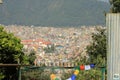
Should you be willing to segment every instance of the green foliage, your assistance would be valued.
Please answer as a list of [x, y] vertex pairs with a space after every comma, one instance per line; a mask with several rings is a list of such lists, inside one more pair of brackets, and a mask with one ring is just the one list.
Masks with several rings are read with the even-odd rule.
[[92, 70], [84, 71], [79, 71], [81, 72], [77, 75], [77, 79], [75, 80], [100, 80], [101, 78], [101, 71], [97, 69], [90, 69]]
[[[79, 74], [77, 75], [77, 79], [76, 80], [100, 80], [102, 75], [101, 72], [100, 68], [97, 67], [97, 66], [94, 68], [90, 70], [80, 70]], [[83, 58], [82, 57], [80, 61], [77, 61], [78, 62], [78, 65], [89, 65], [90, 63], [92, 63], [92, 62], [89, 61], [89, 59], [86, 58], [86, 57], [83, 57]], [[101, 61], [101, 57], [100, 60], [99, 60], [99, 58], [95, 58], [94, 61], [96, 61], [97, 60], [97, 61]], [[93, 63], [95, 63], [93, 62]], [[97, 59], [98, 59], [98, 60]], [[79, 66], [78, 66], [79, 67]], [[77, 67], [76, 68], [77, 68]]]
[[105, 61], [107, 60], [107, 56], [106, 51], [107, 51], [106, 44], [106, 29], [98, 28], [96, 28], [97, 32], [92, 34], [92, 41], [90, 45], [88, 46], [87, 47], [87, 52], [90, 58], [89, 59], [90, 63], [95, 63], [97, 65], [101, 65], [102, 67], [103, 63], [105, 66]]
[[34, 65], [34, 61], [36, 57], [35, 54], [35, 52], [34, 51], [30, 52], [30, 54], [28, 56], [28, 61], [30, 65]]
[[90, 44], [91, 45], [88, 45], [86, 49], [88, 51], [86, 51], [89, 57], [90, 58], [86, 57], [81, 58], [81, 60], [79, 61], [77, 61], [79, 65], [83, 65], [81, 64], [85, 65], [93, 63], [95, 64], [95, 68], [92, 69], [87, 71], [86, 70], [80, 71], [79, 75], [77, 76], [77, 80], [99, 80], [103, 77], [101, 76], [104, 76], [101, 71], [101, 68], [99, 67], [105, 67], [106, 65], [106, 58], [107, 60], [106, 51], [106, 29], [104, 28], [96, 28], [96, 32], [94, 33], [92, 33], [92, 40]]
[[54, 43], [53, 45], [49, 46], [48, 46], [45, 48], [44, 49], [45, 53], [54, 53], [55, 49]]
[[3, 74], [3, 72], [2, 74], [0, 70], [0, 80], [4, 78], [5, 76]]
[[[40, 68], [29, 69], [31, 68], [23, 69], [22, 70], [22, 80], [33, 80], [31, 79], [36, 80], [50, 80], [50, 75], [54, 73], [55, 72], [51, 69], [50, 69], [39, 67]], [[65, 72], [59, 75], [61, 75], [61, 80], [65, 80], [71, 76], [72, 72], [73, 71], [68, 71], [70, 72]], [[61, 69], [60, 68], [60, 70], [61, 70]]]
[[112, 7], [111, 8], [111, 12], [116, 13], [120, 13], [120, 0], [110, 0], [111, 5]]
[[[6, 5], [0, 6], [0, 23], [3, 24], [7, 24], [5, 25], [11, 24], [26, 25], [47, 26], [73, 26], [90, 25], [96, 25], [105, 24], [103, 11], [108, 12], [109, 10], [109, 3], [101, 2], [98, 0], [76, 0], [78, 1], [70, 0], [34, 0], [23, 0], [25, 1], [19, 0], [15, 0], [9, 1], [9, 0], [4, 3], [8, 5]], [[6, 12], [7, 10], [7, 14]], [[21, 4], [23, 5], [20, 5]]]
[[65, 80], [71, 77], [72, 73], [73, 74], [71, 70], [68, 74], [68, 71], [66, 74], [66, 72], [62, 74], [62, 75], [61, 79], [64, 80]]
[[29, 69], [27, 70], [23, 69], [22, 72], [22, 80], [50, 80], [50, 75], [53, 73], [49, 72], [45, 72], [44, 70], [46, 69], [42, 69], [37, 68], [33, 69]]
[[0, 26], [0, 63], [21, 63], [22, 59], [23, 54], [24, 55], [22, 51], [23, 46], [24, 45], [20, 44], [20, 39], [15, 37], [12, 33], [6, 33], [8, 32], [4, 31], [4, 28]]
[[[25, 59], [24, 58], [24, 53], [22, 51], [23, 46], [20, 42], [20, 39], [16, 37], [11, 33], [7, 33], [1, 25], [0, 28], [0, 63], [7, 64], [24, 64]], [[1, 69], [1, 73], [5, 76], [4, 80], [8, 80], [9, 78], [9, 80], [13, 79], [13, 75], [15, 78], [15, 76], [17, 72], [17, 68], [15, 67], [4, 67], [2, 68]]]

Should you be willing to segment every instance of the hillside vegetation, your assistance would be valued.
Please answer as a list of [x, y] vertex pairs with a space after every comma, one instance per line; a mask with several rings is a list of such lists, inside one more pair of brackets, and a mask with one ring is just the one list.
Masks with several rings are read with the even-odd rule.
[[73, 26], [90, 25], [104, 25], [105, 23], [105, 19], [104, 12], [107, 12], [109, 9], [109, 3], [95, 0], [11, 0], [4, 0], [4, 2], [1, 6], [0, 4], [0, 24], [8, 25], [9, 24], [26, 25], [32, 25], [39, 26], [37, 25], [46, 26]]

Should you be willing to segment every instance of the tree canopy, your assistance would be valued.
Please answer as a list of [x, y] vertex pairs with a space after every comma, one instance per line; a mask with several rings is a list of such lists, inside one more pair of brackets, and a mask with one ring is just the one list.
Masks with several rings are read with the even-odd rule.
[[92, 41], [90, 45], [88, 46], [87, 47], [87, 52], [90, 57], [90, 61], [89, 59], [90, 62], [94, 63], [99, 66], [105, 66], [105, 62], [107, 59], [107, 54], [106, 41], [107, 37], [106, 39], [106, 29], [100, 28], [96, 28], [97, 32], [92, 34]]
[[[88, 64], [95, 64], [95, 68], [87, 71], [80, 71], [80, 73], [78, 75], [76, 80], [91, 80], [89, 79], [94, 80], [98, 80], [103, 78], [103, 75], [105, 79], [105, 77], [102, 73], [102, 72], [105, 73], [106, 62], [107, 58], [107, 50], [106, 46], [107, 42], [106, 43], [107, 39], [106, 34], [107, 34], [106, 32], [106, 28], [104, 27], [96, 27], [96, 28], [95, 32], [91, 34], [92, 39], [90, 43], [86, 48], [86, 54], [87, 52], [88, 56], [86, 56], [80, 59], [80, 61], [75, 61], [78, 62], [79, 65]], [[101, 69], [104, 68], [104, 71], [101, 72]]]
[[22, 51], [23, 46], [20, 42], [20, 39], [16, 37], [11, 33], [6, 33], [8, 32], [4, 31], [4, 28], [0, 26], [0, 63], [21, 63], [22, 61], [22, 57], [24, 54]]
[[[24, 61], [25, 57], [23, 52], [22, 51], [23, 45], [21, 43], [20, 39], [16, 37], [11, 33], [7, 33], [1, 25], [0, 28], [0, 63], [3, 64], [24, 64]], [[15, 67], [2, 67], [1, 69], [0, 67], [1, 74], [0, 72], [1, 76], [4, 75], [5, 75], [5, 78], [2, 80], [13, 80], [13, 79], [9, 77], [12, 76], [16, 74], [17, 70], [17, 68]]]
[[120, 13], [120, 0], [110, 0], [110, 3], [112, 7], [111, 8], [111, 12], [116, 13]]

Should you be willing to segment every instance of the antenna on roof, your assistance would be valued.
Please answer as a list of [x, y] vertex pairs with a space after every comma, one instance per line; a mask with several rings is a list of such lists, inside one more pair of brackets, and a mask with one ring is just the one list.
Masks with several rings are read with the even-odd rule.
[[4, 1], [0, 0], [0, 4], [4, 3], [2, 2]]

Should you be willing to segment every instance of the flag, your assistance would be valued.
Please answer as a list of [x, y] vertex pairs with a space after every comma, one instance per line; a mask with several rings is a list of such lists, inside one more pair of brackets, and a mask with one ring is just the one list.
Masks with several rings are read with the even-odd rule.
[[85, 70], [90, 70], [91, 69], [90, 65], [85, 65]]

